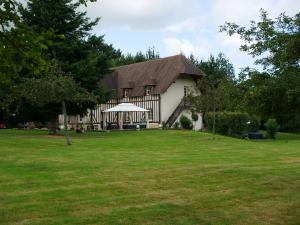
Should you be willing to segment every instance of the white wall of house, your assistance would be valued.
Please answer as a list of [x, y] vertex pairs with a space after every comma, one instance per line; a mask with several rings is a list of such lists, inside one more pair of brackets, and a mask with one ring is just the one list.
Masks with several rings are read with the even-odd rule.
[[184, 96], [184, 87], [187, 87], [192, 88], [196, 85], [193, 79], [189, 76], [184, 76], [182, 75], [173, 83], [171, 85], [167, 90], [165, 93], [161, 94], [161, 121], [167, 121], [168, 119], [174, 111], [181, 101]]
[[[167, 121], [176, 108], [180, 103], [182, 99], [184, 96], [184, 87], [188, 87], [189, 90], [194, 90], [196, 84], [193, 78], [189, 76], [185, 75], [182, 75], [168, 88], [166, 92], [161, 95], [161, 120], [163, 121]], [[198, 114], [199, 119], [198, 120], [194, 125], [196, 130], [198, 130], [202, 129], [203, 124], [202, 119], [202, 115]], [[192, 120], [191, 117], [191, 112], [187, 110], [184, 110], [177, 119], [176, 122], [179, 122], [179, 119], [181, 115], [185, 115]]]

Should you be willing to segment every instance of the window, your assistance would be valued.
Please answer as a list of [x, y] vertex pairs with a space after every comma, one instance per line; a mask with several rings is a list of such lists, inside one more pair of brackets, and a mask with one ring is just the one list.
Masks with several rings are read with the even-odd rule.
[[151, 94], [153, 90], [153, 86], [145, 86], [145, 94], [146, 96]]
[[188, 93], [188, 87], [186, 86], [184, 86], [184, 97], [187, 97]]
[[125, 98], [129, 96], [129, 93], [130, 89], [126, 89], [128, 88], [124, 89], [123, 97]]
[[148, 120], [151, 121], [153, 120], [153, 109], [151, 108], [146, 109], [149, 110], [148, 113]]

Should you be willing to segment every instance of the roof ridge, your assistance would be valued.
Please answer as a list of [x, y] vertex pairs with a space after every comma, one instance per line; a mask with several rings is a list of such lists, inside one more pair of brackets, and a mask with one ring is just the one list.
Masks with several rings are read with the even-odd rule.
[[148, 60], [140, 62], [133, 63], [125, 65], [124, 65], [113, 67], [113, 69], [117, 69], [123, 67], [135, 65], [140, 64], [152, 62], [157, 61], [159, 61], [171, 58], [180, 57], [180, 56], [183, 57], [181, 56], [185, 57], [181, 54], [177, 54], [177, 55], [170, 56], [162, 58]]

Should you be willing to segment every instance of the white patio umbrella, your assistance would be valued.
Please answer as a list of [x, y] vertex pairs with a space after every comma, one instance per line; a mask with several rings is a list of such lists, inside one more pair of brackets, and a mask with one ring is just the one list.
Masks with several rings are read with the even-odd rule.
[[145, 112], [145, 116], [146, 122], [147, 123], [146, 127], [149, 128], [149, 123], [148, 114], [149, 110], [139, 107], [131, 103], [121, 103], [116, 106], [109, 109], [103, 111], [104, 115], [103, 122], [103, 126], [106, 130], [106, 113], [113, 112], [115, 112], [120, 113], [119, 128], [122, 129], [123, 129], [123, 113], [126, 112]]

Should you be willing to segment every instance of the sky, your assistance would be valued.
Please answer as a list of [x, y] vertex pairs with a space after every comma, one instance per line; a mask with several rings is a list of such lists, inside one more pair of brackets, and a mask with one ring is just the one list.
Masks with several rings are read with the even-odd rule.
[[198, 59], [207, 59], [210, 54], [216, 55], [220, 52], [224, 53], [233, 64], [237, 73], [242, 68], [248, 66], [254, 66], [254, 59], [246, 53], [238, 50], [242, 42], [237, 35], [230, 37], [225, 33], [219, 33], [219, 26], [224, 24], [225, 21], [234, 22], [240, 25], [248, 26], [251, 20], [259, 21], [259, 12], [260, 8], [267, 10], [271, 18], [274, 18], [282, 12], [286, 12], [287, 15], [294, 15], [299, 12], [300, 6], [300, 0], [98, 0], [97, 2], [89, 3], [85, 9], [90, 18], [100, 17], [101, 19], [98, 25], [94, 28], [93, 33], [100, 35], [105, 35], [106, 42], [111, 44], [125, 53], [135, 53], [139, 51], [145, 52], [149, 47], [153, 47], [159, 52], [161, 57], [164, 57], [182, 53], [186, 55], [194, 54]]

